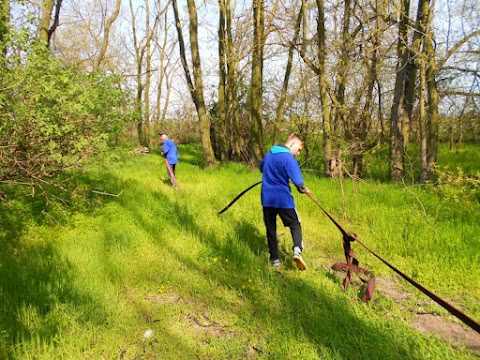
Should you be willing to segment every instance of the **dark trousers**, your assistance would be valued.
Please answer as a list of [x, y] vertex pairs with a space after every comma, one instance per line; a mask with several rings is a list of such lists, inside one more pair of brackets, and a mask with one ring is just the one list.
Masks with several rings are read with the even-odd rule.
[[[175, 177], [175, 170], [176, 164], [169, 164], [173, 174]], [[174, 181], [171, 176], [169, 171], [168, 170], [168, 166], [167, 169], [167, 173], [170, 180], [173, 186], [174, 185], [175, 185]]]
[[279, 259], [277, 233], [277, 215], [280, 216], [284, 226], [290, 228], [290, 230], [294, 246], [303, 250], [303, 244], [301, 224], [297, 213], [295, 209], [287, 209], [267, 207], [263, 207], [263, 215], [266, 228], [267, 239], [270, 255], [270, 259], [271, 261]]

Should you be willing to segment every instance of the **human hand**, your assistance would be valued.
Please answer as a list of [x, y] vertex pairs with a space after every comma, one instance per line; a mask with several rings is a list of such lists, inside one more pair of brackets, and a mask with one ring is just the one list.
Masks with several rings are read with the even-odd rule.
[[302, 194], [311, 194], [310, 190], [303, 184], [299, 184], [301, 185], [297, 186], [297, 190]]

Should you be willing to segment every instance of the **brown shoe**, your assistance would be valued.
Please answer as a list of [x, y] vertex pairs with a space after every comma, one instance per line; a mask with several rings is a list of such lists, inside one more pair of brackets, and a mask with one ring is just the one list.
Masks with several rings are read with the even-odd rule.
[[307, 266], [305, 262], [300, 254], [294, 254], [293, 259], [295, 261], [297, 268], [297, 269], [302, 270], [306, 270], [307, 268]]

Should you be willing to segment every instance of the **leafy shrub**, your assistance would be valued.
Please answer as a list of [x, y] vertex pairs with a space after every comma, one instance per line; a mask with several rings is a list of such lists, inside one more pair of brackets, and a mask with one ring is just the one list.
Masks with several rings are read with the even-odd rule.
[[49, 55], [47, 50], [40, 47], [31, 52], [26, 60], [4, 66], [0, 72], [0, 118], [0, 182], [17, 182], [26, 181], [38, 185], [62, 171], [80, 166], [83, 159], [106, 148], [118, 135], [123, 127], [122, 109], [126, 96], [119, 85], [117, 78], [99, 72], [89, 73], [82, 72], [75, 68], [63, 66], [61, 62]]
[[436, 165], [438, 166], [434, 166], [434, 172], [437, 178], [435, 182], [428, 182], [426, 187], [445, 199], [454, 201], [465, 200], [467, 201], [475, 199], [480, 202], [480, 173], [473, 175], [469, 175], [464, 172], [462, 168], [457, 168], [457, 172], [450, 170], [447, 165], [443, 167]]

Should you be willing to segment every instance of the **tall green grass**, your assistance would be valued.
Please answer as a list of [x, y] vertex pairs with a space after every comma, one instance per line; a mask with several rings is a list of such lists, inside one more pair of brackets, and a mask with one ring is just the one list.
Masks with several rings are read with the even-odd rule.
[[[372, 302], [359, 303], [359, 284], [342, 291], [340, 284], [343, 278], [329, 269], [332, 264], [344, 260], [340, 232], [309, 198], [294, 192], [304, 231], [306, 272], [297, 272], [291, 258], [291, 236], [279, 221], [282, 270], [277, 273], [269, 264], [260, 201], [260, 187], [253, 188], [221, 216], [216, 214], [240, 192], [261, 178], [258, 170], [235, 164], [224, 163], [215, 169], [203, 169], [199, 149], [183, 145], [177, 172], [182, 191], [172, 188], [168, 181], [163, 161], [159, 154], [131, 155], [127, 151], [108, 154], [82, 171], [74, 174], [77, 190], [62, 211], [55, 212], [58, 223], [40, 220], [43, 216], [32, 216], [44, 203], [35, 205], [35, 200], [12, 199], [1, 209], [0, 260], [0, 359], [225, 359], [475, 359], [467, 349], [454, 349], [437, 336], [420, 334], [409, 327], [419, 304], [425, 303], [428, 309], [451, 319], [442, 308], [429, 303], [427, 298], [399, 280], [389, 269], [357, 244], [353, 243], [360, 265], [403, 286], [411, 297], [400, 304], [381, 291], [376, 292]], [[366, 245], [431, 290], [455, 304], [476, 319], [480, 319], [479, 260], [479, 204], [471, 201], [448, 202], [425, 189], [375, 182], [336, 181], [305, 174], [306, 182], [316, 199], [349, 231], [355, 232]]]

